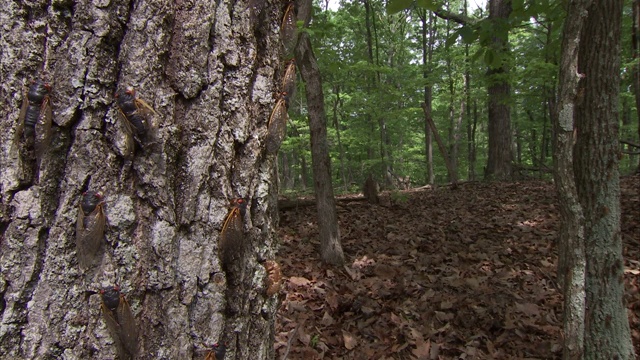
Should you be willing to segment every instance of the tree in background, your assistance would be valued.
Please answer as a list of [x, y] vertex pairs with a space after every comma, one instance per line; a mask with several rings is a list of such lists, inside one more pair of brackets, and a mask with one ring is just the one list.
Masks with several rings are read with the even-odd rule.
[[[320, 253], [323, 261], [329, 264], [340, 265], [344, 263], [344, 256], [340, 240], [335, 200], [331, 178], [331, 161], [329, 157], [329, 150], [327, 140], [327, 121], [324, 106], [324, 98], [321, 78], [319, 68], [314, 54], [312, 50], [309, 34], [305, 32], [300, 35], [296, 49], [296, 57], [303, 80], [306, 84], [306, 96], [308, 109], [311, 138], [312, 165], [316, 200], [318, 225], [321, 245]], [[298, 7], [301, 11], [298, 15], [306, 25], [310, 22], [311, 15], [311, 0], [298, 0]]]
[[504, 180], [510, 180], [512, 176], [512, 163], [513, 159], [512, 148], [510, 88], [508, 56], [509, 50], [509, 35], [510, 28], [508, 20], [511, 10], [511, 0], [489, 0], [489, 19], [492, 23], [495, 34], [491, 47], [493, 55], [501, 59], [490, 65], [488, 73], [488, 116], [488, 157], [485, 175], [485, 179]]

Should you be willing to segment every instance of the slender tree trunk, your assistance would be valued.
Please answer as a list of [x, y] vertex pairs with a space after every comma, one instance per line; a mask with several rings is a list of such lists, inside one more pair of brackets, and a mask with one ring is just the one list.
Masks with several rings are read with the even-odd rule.
[[339, 86], [335, 86], [334, 91], [336, 98], [333, 105], [333, 123], [336, 130], [336, 138], [338, 146], [339, 153], [340, 159], [340, 173], [343, 185], [344, 192], [348, 192], [348, 184], [346, 178], [346, 173], [345, 158], [344, 149], [341, 141], [340, 130], [340, 126], [338, 114], [338, 107], [340, 103], [340, 90]]
[[[423, 79], [428, 80], [431, 72], [433, 49], [435, 45], [436, 17], [430, 12], [423, 10], [418, 10], [421, 19], [422, 51]], [[435, 180], [433, 164], [433, 136], [427, 119], [431, 118], [432, 104], [432, 86], [427, 84], [424, 88], [424, 102], [426, 105], [424, 127], [425, 138], [426, 172], [426, 180], [428, 184], [433, 184]], [[427, 22], [427, 12], [429, 17]]]
[[337, 265], [344, 263], [344, 256], [340, 240], [335, 200], [331, 180], [331, 168], [327, 138], [327, 124], [324, 106], [324, 99], [320, 74], [317, 62], [312, 51], [308, 33], [301, 33], [298, 47], [296, 49], [296, 58], [299, 64], [302, 77], [306, 84], [306, 94], [309, 113], [311, 140], [313, 179], [317, 202], [318, 219], [321, 247], [321, 258], [325, 263]]
[[[634, 0], [632, 3], [632, 12], [633, 16], [632, 29], [632, 54], [633, 58], [636, 62], [632, 68], [633, 90], [635, 98], [638, 126], [638, 137], [640, 140], [640, 65], [638, 62], [640, 59], [640, 29], [639, 31], [640, 23], [640, 0]], [[640, 156], [638, 156], [638, 163], [637, 174], [640, 174]]]
[[[98, 290], [117, 283], [129, 302], [139, 334], [137, 354], [140, 358], [201, 359], [215, 342], [227, 343], [227, 359], [273, 359], [274, 318], [278, 300], [265, 294], [264, 268], [259, 262], [273, 257], [275, 216], [274, 159], [264, 154], [264, 136], [276, 89], [273, 79], [280, 66], [278, 32], [272, 31], [280, 22], [280, 2], [270, 1], [258, 16], [260, 22], [252, 23], [245, 4], [196, 0], [188, 2], [156, 1], [129, 2], [120, 0], [100, 2], [82, 0], [49, 2], [11, 1], [0, 8], [0, 78], [0, 150], [0, 239], [0, 357], [7, 359], [116, 359], [113, 337], [104, 324]], [[11, 147], [26, 80], [43, 78], [52, 85], [53, 137], [35, 181], [23, 181], [19, 148]], [[83, 191], [95, 190], [104, 194], [106, 202], [102, 206], [109, 224], [99, 242], [102, 251], [90, 269], [79, 269], [75, 243], [76, 220]], [[119, 117], [113, 94], [130, 86], [158, 113], [145, 117], [153, 123], [147, 134], [151, 142], [137, 142], [132, 156], [126, 158], [124, 120]], [[230, 230], [239, 242], [234, 263], [224, 265], [218, 257], [220, 233], [232, 198], [248, 199], [246, 213], [233, 221], [238, 226]]]
[[[509, 80], [505, 79], [508, 74], [508, 68], [506, 62], [497, 68], [491, 68], [488, 72], [489, 83], [488, 92], [488, 114], [489, 118], [488, 125], [489, 147], [485, 178], [497, 180], [510, 180], [512, 176], [512, 159], [513, 161], [510, 107], [509, 103], [510, 95], [510, 89]], [[489, 0], [489, 19], [495, 22], [505, 22], [511, 12], [511, 0]], [[508, 31], [504, 30], [494, 38], [493, 49], [498, 56], [505, 56], [508, 52]]]
[[517, 125], [513, 125], [514, 130], [514, 134], [515, 140], [514, 145], [515, 159], [516, 163], [520, 166], [522, 165], [522, 140], [523, 142], [522, 135], [520, 129]]
[[301, 188], [304, 192], [307, 189], [308, 185], [308, 169], [305, 155], [302, 152], [300, 155], [301, 172], [300, 175], [300, 180]]
[[[472, 120], [470, 108], [471, 106], [471, 84], [470, 67], [469, 48], [469, 44], [465, 44], [465, 63], [464, 80], [465, 92], [466, 106], [468, 108], [465, 112], [467, 140], [468, 180], [474, 180], [475, 176], [475, 165], [473, 160], [474, 144], [474, 140], [472, 134]], [[467, 16], [467, 1], [465, 0], [464, 5], [464, 15]]]
[[635, 359], [626, 308], [623, 299], [624, 292], [622, 246], [620, 222], [619, 153], [618, 135], [620, 76], [621, 24], [623, 0], [604, 2], [594, 1], [588, 8], [588, 14], [580, 39], [578, 62], [578, 71], [586, 75], [579, 84], [579, 97], [576, 108], [577, 127], [576, 160], [575, 164], [578, 195], [584, 212], [585, 222], [584, 229], [587, 261], [585, 349], [584, 355], [586, 359]]
[[477, 153], [475, 138], [477, 128], [478, 118], [478, 107], [477, 100], [474, 99], [473, 104], [473, 112], [471, 129], [469, 163], [470, 161], [470, 180], [476, 180], [476, 171], [475, 173], [476, 165], [476, 151]]
[[460, 110], [456, 121], [454, 124], [454, 139], [453, 137], [454, 145], [451, 152], [452, 161], [455, 173], [452, 182], [456, 182], [459, 180], [458, 175], [458, 156], [460, 144], [461, 131], [463, 120], [465, 116], [466, 106], [464, 93], [460, 100]]

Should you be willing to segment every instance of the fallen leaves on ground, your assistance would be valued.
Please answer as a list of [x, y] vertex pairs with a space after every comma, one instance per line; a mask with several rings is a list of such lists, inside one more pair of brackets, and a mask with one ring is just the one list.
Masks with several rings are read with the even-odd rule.
[[[278, 257], [284, 278], [281, 305], [276, 326], [276, 358], [306, 359], [557, 359], [561, 358], [562, 298], [556, 283], [556, 231], [559, 219], [554, 187], [546, 182], [491, 183], [472, 182], [460, 185], [454, 190], [448, 187], [382, 194], [380, 206], [358, 201], [341, 200], [338, 204], [341, 239], [347, 262], [343, 268], [328, 267], [322, 264], [317, 254], [319, 246], [315, 206], [281, 212], [279, 235], [282, 243]], [[626, 299], [636, 352], [640, 353], [640, 301], [638, 276], [640, 272], [640, 213], [639, 176], [622, 179], [622, 223], [625, 261]]]

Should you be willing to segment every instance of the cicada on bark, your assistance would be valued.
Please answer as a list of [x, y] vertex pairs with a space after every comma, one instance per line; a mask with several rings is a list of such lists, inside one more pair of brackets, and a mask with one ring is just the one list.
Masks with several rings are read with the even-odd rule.
[[224, 221], [220, 235], [219, 248], [220, 256], [224, 265], [226, 266], [230, 264], [239, 257], [244, 248], [244, 241], [243, 218], [246, 212], [246, 200], [242, 198], [232, 200], [232, 206]]
[[27, 90], [23, 102], [19, 116], [19, 120], [15, 135], [15, 142], [17, 144], [23, 141], [26, 148], [34, 152], [38, 167], [44, 153], [50, 142], [51, 135], [52, 115], [50, 94], [51, 90], [50, 84], [41, 80], [35, 80]]
[[282, 280], [282, 275], [280, 265], [276, 261], [272, 260], [267, 260], [264, 265], [267, 274], [266, 283], [266, 295], [270, 297], [271, 296], [279, 292], [281, 286]]
[[213, 346], [213, 350], [208, 353], [205, 358], [205, 360], [224, 360], [224, 359], [226, 352], [226, 348], [225, 344], [214, 344]]
[[120, 359], [133, 359], [137, 351], [138, 345], [138, 332], [135, 323], [135, 319], [128, 303], [124, 295], [120, 291], [118, 285], [100, 290], [102, 302], [101, 306], [104, 320], [116, 346], [118, 355]]
[[282, 89], [283, 95], [285, 99], [287, 109], [288, 109], [291, 101], [295, 93], [296, 89], [296, 66], [295, 59], [291, 59], [286, 65], [284, 74], [282, 82]]
[[267, 3], [263, 0], [249, 0], [247, 6], [250, 12], [250, 19], [252, 24], [255, 25], [258, 21], [258, 19], [264, 8], [266, 4]]
[[296, 14], [295, 3], [292, 1], [288, 3], [285, 9], [280, 29], [281, 35], [281, 39], [285, 56], [293, 54], [298, 38], [298, 31], [296, 21]]
[[286, 94], [283, 93], [277, 101], [270, 115], [267, 127], [266, 148], [268, 154], [272, 154], [277, 153], [286, 135], [286, 126], [288, 121], [287, 104]]
[[157, 114], [154, 109], [143, 100], [136, 97], [136, 92], [131, 86], [123, 90], [118, 90], [115, 95], [119, 115], [122, 120], [127, 138], [126, 141], [125, 157], [131, 157], [135, 149], [135, 141], [144, 149], [153, 141], [153, 127], [151, 121], [151, 117]]
[[76, 227], [76, 242], [78, 258], [80, 266], [87, 269], [94, 261], [95, 257], [103, 243], [104, 235], [104, 231], [106, 224], [106, 218], [103, 207], [104, 203], [103, 196], [95, 191], [86, 191], [83, 195], [79, 206]]

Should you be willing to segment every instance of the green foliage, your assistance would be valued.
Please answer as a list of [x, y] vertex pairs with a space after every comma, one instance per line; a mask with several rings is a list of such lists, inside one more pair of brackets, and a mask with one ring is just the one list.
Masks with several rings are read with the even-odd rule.
[[[470, 167], [478, 177], [482, 177], [488, 150], [487, 119], [487, 86], [496, 81], [508, 81], [512, 95], [503, 101], [511, 106], [512, 126], [519, 165], [530, 168], [551, 168], [551, 143], [550, 102], [555, 96], [564, 12], [561, 0], [513, 0], [510, 18], [500, 21], [490, 20], [482, 8], [464, 12], [462, 0], [449, 1], [369, 0], [370, 9], [369, 20], [362, 1], [343, 1], [338, 11], [321, 11], [317, 8], [309, 31], [322, 76], [333, 179], [336, 190], [358, 192], [369, 172], [382, 184], [389, 168], [398, 177], [410, 176], [413, 184], [418, 186], [426, 183], [425, 124], [421, 103], [425, 102], [425, 87], [431, 87], [432, 117], [449, 152], [456, 141], [450, 135], [464, 105], [465, 112], [458, 133], [457, 171], [462, 179], [468, 177]], [[291, 183], [299, 187], [301, 175], [311, 185], [311, 157], [304, 85], [300, 79], [296, 96], [289, 111], [288, 135], [279, 152], [287, 155], [287, 163], [280, 166], [281, 178], [292, 177]], [[634, 118], [621, 126], [621, 133], [633, 140], [637, 135], [637, 114], [631, 90], [631, 67], [637, 63], [626, 45], [623, 49], [623, 59], [621, 107], [625, 116]], [[433, 147], [433, 164], [437, 181], [448, 182], [445, 163], [434, 140]], [[433, 51], [430, 62], [423, 66], [422, 20], [427, 24], [427, 43], [433, 37]], [[434, 16], [433, 9], [442, 14], [452, 14], [468, 20], [464, 24]], [[494, 47], [493, 39], [509, 37], [508, 51]], [[488, 75], [488, 68], [509, 68], [509, 73]], [[469, 145], [475, 150], [476, 160], [469, 159]], [[470, 79], [469, 95], [465, 88], [465, 73]], [[467, 137], [473, 126], [476, 130], [473, 139]], [[629, 16], [622, 28], [631, 29]], [[626, 30], [624, 44], [630, 44], [629, 34]], [[303, 175], [303, 159], [307, 168]]]
[[[389, 0], [386, 9], [388, 13], [392, 14], [397, 13], [408, 8], [412, 5], [413, 1], [414, 0]], [[418, 2], [422, 3], [431, 3], [431, 1], [425, 0], [423, 0]]]
[[406, 203], [408, 200], [408, 194], [400, 192], [401, 191], [394, 190], [389, 193], [390, 199], [395, 203]]

